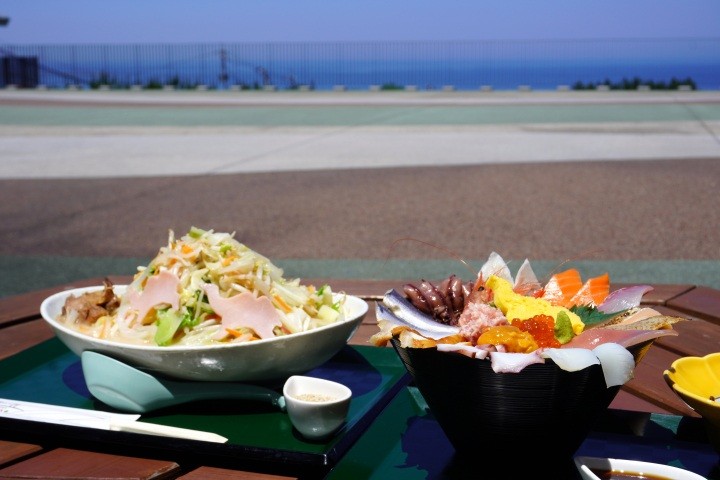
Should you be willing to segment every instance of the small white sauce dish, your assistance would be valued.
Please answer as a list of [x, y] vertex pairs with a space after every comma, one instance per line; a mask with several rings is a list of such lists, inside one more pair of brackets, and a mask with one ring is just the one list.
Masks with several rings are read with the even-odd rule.
[[600, 478], [591, 471], [594, 470], [603, 470], [636, 475], [640, 478], [645, 478], [638, 475], [650, 476], [650, 478], [663, 478], [677, 480], [707, 480], [702, 476], [697, 474], [680, 468], [661, 464], [632, 460], [608, 458], [588, 457], [576, 457], [574, 460], [577, 468], [583, 480], [600, 480]]
[[330, 436], [334, 433], [345, 423], [349, 409], [352, 393], [348, 387], [342, 384], [328, 380], [311, 377], [295, 375], [288, 378], [283, 387], [283, 395], [285, 400], [287, 412], [292, 424], [299, 433], [307, 439], [316, 440]]

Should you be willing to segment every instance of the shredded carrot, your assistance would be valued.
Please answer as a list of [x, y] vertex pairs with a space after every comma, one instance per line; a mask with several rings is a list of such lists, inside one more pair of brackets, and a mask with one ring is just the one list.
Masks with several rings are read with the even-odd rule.
[[181, 248], [182, 253], [185, 254], [189, 254], [193, 252], [193, 248], [186, 244], [183, 244]]
[[543, 298], [551, 303], [555, 305], [566, 307], [572, 306], [571, 300], [575, 294], [579, 291], [582, 286], [580, 274], [576, 269], [569, 269], [552, 275], [544, 288]]
[[251, 341], [257, 339], [252, 333], [248, 332], [243, 332], [236, 329], [230, 328], [226, 328], [226, 332], [236, 339], [240, 339], [242, 341]]
[[226, 267], [230, 265], [237, 257], [238, 256], [232, 255], [228, 257], [227, 257], [222, 260], [222, 265]]
[[244, 333], [238, 330], [231, 328], [226, 328], [226, 331], [232, 336], [236, 338], [240, 337], [245, 334]]
[[277, 295], [273, 295], [273, 297], [280, 307], [285, 313], [289, 313], [293, 310], [292, 309], [281, 297]]
[[609, 294], [610, 287], [609, 274], [606, 273], [602, 275], [588, 279], [574, 296], [571, 300], [572, 305], [600, 305]]

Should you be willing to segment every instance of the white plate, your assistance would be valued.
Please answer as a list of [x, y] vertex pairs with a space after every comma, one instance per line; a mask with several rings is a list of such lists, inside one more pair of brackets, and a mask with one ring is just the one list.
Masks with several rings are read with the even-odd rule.
[[632, 460], [592, 457], [575, 457], [575, 464], [584, 480], [601, 480], [590, 469], [598, 469], [637, 474], [652, 475], [675, 480], [706, 480], [704, 477], [689, 471], [676, 467], [661, 464]]
[[[57, 337], [71, 350], [78, 355], [87, 350], [100, 352], [139, 367], [179, 379], [206, 381], [232, 381], [257, 382], [284, 379], [292, 375], [305, 372], [324, 363], [344, 347], [360, 324], [368, 309], [367, 303], [358, 297], [347, 295], [345, 302], [345, 320], [309, 331], [245, 343], [223, 344], [208, 346], [152, 346], [134, 345], [94, 338], [71, 329], [56, 321], [68, 296], [103, 289], [102, 285], [69, 290], [54, 294], [43, 301], [40, 308], [41, 315], [53, 329]], [[116, 295], [123, 295], [126, 285], [114, 285]]]

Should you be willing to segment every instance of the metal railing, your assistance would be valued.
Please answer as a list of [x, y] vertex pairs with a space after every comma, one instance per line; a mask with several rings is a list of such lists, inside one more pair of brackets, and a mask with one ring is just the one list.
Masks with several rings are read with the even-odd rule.
[[720, 89], [720, 38], [703, 39], [645, 40], [640, 39], [596, 40], [396, 42], [181, 44], [87, 45], [0, 45], [2, 68], [1, 86], [64, 88], [197, 88], [223, 89], [462, 89], [518, 89], [594, 88], [602, 84], [609, 88], [630, 88], [644, 85], [653, 88], [674, 88], [681, 85], [703, 89]]

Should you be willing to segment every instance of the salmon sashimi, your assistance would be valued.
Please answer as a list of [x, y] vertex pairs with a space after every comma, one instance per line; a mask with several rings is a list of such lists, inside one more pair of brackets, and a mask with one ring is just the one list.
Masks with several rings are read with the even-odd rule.
[[551, 304], [568, 308], [573, 305], [571, 301], [577, 292], [581, 289], [583, 285], [579, 271], [572, 268], [552, 275], [546, 285], [543, 293], [542, 298], [550, 302]]
[[592, 306], [596, 306], [601, 304], [609, 294], [610, 286], [609, 274], [605, 272], [605, 274], [588, 279], [578, 291], [570, 300], [570, 304], [580, 306], [585, 305]]

